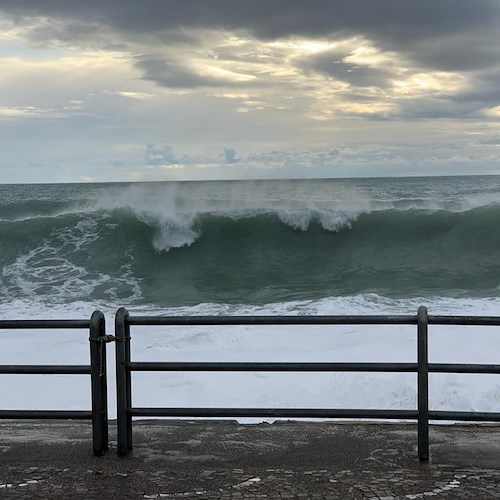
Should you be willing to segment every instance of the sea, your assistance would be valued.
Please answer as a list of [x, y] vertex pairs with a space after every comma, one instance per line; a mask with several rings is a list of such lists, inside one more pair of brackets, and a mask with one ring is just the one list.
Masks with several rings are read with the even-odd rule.
[[[32, 184], [0, 185], [0, 319], [69, 318], [89, 317], [96, 308], [106, 313], [108, 333], [113, 334], [113, 316], [119, 306], [139, 314], [214, 315], [415, 314], [419, 305], [426, 305], [430, 314], [465, 314], [500, 315], [500, 177], [494, 176], [439, 177], [76, 184]], [[276, 327], [146, 327], [133, 329], [133, 360], [234, 361], [379, 361], [410, 362], [416, 359], [415, 328], [410, 326]], [[134, 373], [134, 405], [203, 406], [412, 408], [416, 407], [416, 378], [414, 374], [279, 374], [257, 373]], [[78, 332], [0, 331], [0, 363], [88, 363], [88, 338]], [[0, 377], [4, 408], [56, 408], [80, 409], [89, 405], [88, 381], [66, 376], [7, 376]], [[500, 330], [490, 327], [432, 327], [430, 333], [430, 362], [500, 363]], [[431, 405], [434, 409], [500, 411], [500, 379], [491, 375], [431, 375]], [[113, 347], [109, 347], [108, 366], [113, 371]]]

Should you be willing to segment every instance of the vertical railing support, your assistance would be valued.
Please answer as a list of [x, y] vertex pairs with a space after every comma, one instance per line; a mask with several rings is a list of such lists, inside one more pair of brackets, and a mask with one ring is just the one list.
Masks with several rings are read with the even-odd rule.
[[126, 367], [127, 353], [126, 343], [128, 326], [127, 324], [128, 312], [125, 308], [120, 308], [117, 312], [115, 318], [115, 331], [116, 343], [115, 347], [116, 357], [116, 387], [117, 409], [117, 454], [124, 457], [127, 453], [129, 448], [128, 438], [129, 434], [128, 415], [127, 408], [129, 404], [129, 397], [130, 389], [127, 383], [127, 371]]
[[108, 429], [107, 406], [107, 388], [106, 365], [105, 320], [103, 313], [99, 311], [95, 311], [92, 315], [90, 321], [90, 344], [92, 411], [93, 451], [94, 455], [99, 456], [103, 454], [108, 448]]
[[[125, 335], [124, 344], [125, 348], [124, 352], [126, 365], [131, 362], [131, 347], [130, 326], [128, 322], [129, 321], [125, 321]], [[131, 376], [131, 371], [126, 368], [126, 393], [127, 409], [132, 407], [132, 399]], [[127, 410], [127, 451], [131, 451], [133, 447], [132, 434], [132, 417]], [[128, 320], [128, 312], [126, 318]]]
[[418, 308], [417, 321], [417, 353], [418, 375], [418, 456], [421, 461], [429, 460], [429, 408], [428, 385], [428, 315], [426, 307], [422, 306]]

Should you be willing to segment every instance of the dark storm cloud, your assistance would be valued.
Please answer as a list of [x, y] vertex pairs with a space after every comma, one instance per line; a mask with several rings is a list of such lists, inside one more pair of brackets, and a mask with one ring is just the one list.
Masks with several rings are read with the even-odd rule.
[[500, 88], [499, 84], [500, 80], [500, 68], [499, 70], [483, 72], [475, 76], [470, 88], [451, 97], [453, 101], [463, 102], [479, 103], [483, 106], [492, 107], [500, 105]]
[[391, 114], [391, 118], [416, 119], [416, 120], [423, 119], [474, 119], [481, 118], [481, 112], [482, 106], [474, 102], [461, 101], [457, 99], [443, 98], [434, 98], [422, 97], [420, 98], [401, 103], [399, 109]]
[[[391, 51], [400, 55], [401, 64], [413, 71], [456, 71], [468, 74], [469, 82], [466, 88], [436, 97], [416, 97], [400, 103], [396, 112], [367, 113], [365, 118], [382, 120], [394, 118], [480, 118], [483, 109], [500, 105], [500, 69], [500, 1], [496, 0], [342, 0], [258, 0], [246, 1], [224, 0], [151, 0], [144, 2], [128, 0], [0, 0], [0, 12], [28, 30], [28, 37], [32, 43], [41, 45], [55, 42], [128, 50], [143, 78], [169, 88], [190, 88], [228, 86], [239, 86], [239, 82], [200, 72], [199, 68], [192, 67], [176, 53], [176, 44], [202, 45], [196, 29], [243, 30], [264, 41], [295, 36], [341, 38], [361, 36], [370, 41], [381, 51]], [[352, 102], [369, 102], [373, 97], [363, 96], [364, 87], [378, 87], [389, 90], [395, 67], [353, 65], [344, 60], [349, 54], [330, 51], [294, 59], [293, 64], [304, 73], [316, 72], [350, 84], [351, 90], [343, 97]], [[218, 51], [223, 60], [249, 61], [257, 56], [222, 47]], [[268, 82], [257, 78], [250, 83], [254, 87]]]
[[[243, 29], [251, 32], [259, 38], [272, 39], [296, 35], [315, 36], [362, 34], [373, 40], [383, 49], [403, 51], [423, 65], [447, 69], [476, 69], [496, 64], [499, 58], [496, 46], [500, 29], [500, 3], [496, 0], [423, 0], [417, 2], [410, 0], [356, 0], [344, 1], [308, 0], [253, 0], [248, 2], [229, 0], [150, 0], [144, 3], [133, 0], [0, 0], [0, 9], [21, 24], [28, 22], [30, 17], [47, 17], [70, 23], [86, 23], [109, 26], [129, 36], [161, 34], [179, 28], [221, 28], [233, 30]], [[72, 36], [69, 29], [66, 36]]]
[[222, 84], [217, 79], [203, 76], [182, 66], [182, 64], [175, 63], [159, 59], [142, 59], [135, 62], [135, 66], [143, 71], [143, 78], [147, 80], [153, 81], [162, 86], [172, 88], [191, 88], [216, 86]]
[[413, 49], [408, 49], [408, 55], [416, 61], [427, 67], [441, 70], [469, 72], [500, 65], [500, 51], [498, 46], [500, 29], [492, 29], [490, 33], [483, 34], [479, 29], [477, 33], [469, 34], [455, 34], [451, 36], [442, 36], [435, 39], [423, 40]]
[[250, 2], [240, 2], [232, 0], [150, 0], [145, 3], [134, 0], [42, 0], [1, 0], [0, 6], [2, 10], [18, 16], [28, 15], [84, 19], [111, 25], [126, 31], [147, 32], [180, 26], [205, 27], [222, 27], [230, 29], [249, 29], [263, 37], [275, 38], [294, 34], [313, 35], [329, 34], [338, 30], [359, 31], [370, 33], [383, 33], [388, 37], [396, 39], [418, 38], [423, 39], [438, 35], [494, 26], [498, 18], [499, 6], [497, 0], [422, 0], [418, 2], [407, 0], [382, 0], [374, 1], [360, 0], [340, 1], [310, 0], [306, 3], [302, 0], [254, 0]]
[[347, 54], [342, 54], [335, 51], [328, 51], [320, 54], [311, 56], [298, 62], [298, 66], [302, 69], [308, 71], [312, 70], [333, 78], [333, 79], [343, 81], [357, 87], [368, 87], [372, 86], [379, 87], [385, 87], [389, 82], [392, 75], [390, 72], [382, 68], [369, 67], [365, 66], [361, 67], [357, 65], [343, 62], [342, 60]]

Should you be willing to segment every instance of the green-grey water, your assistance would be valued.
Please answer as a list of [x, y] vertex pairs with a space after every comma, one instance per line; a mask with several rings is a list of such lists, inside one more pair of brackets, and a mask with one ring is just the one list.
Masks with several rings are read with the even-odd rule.
[[416, 297], [495, 298], [500, 295], [500, 176], [431, 178], [137, 183], [133, 184], [0, 185], [0, 293], [4, 302], [18, 300], [54, 303], [85, 302], [163, 307], [204, 303], [253, 304], [361, 296], [401, 299]]

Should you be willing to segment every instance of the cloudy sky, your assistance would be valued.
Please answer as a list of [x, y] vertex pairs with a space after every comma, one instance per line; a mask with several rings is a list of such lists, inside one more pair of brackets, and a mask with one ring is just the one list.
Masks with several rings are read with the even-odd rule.
[[163, 180], [485, 174], [500, 173], [500, 0], [487, 0], [189, 0], [0, 0], [0, 182], [37, 182]]

